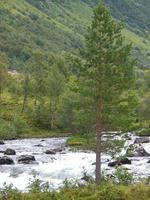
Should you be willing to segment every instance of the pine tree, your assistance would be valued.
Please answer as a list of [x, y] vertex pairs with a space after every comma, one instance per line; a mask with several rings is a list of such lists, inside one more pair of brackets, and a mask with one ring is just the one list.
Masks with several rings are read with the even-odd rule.
[[100, 3], [94, 11], [93, 20], [92, 24], [88, 31], [88, 34], [86, 38], [87, 43], [86, 52], [86, 57], [87, 63], [86, 67], [87, 79], [87, 84], [89, 88], [89, 92], [94, 101], [93, 113], [95, 109], [96, 140], [97, 138], [96, 151], [96, 182], [98, 185], [101, 181], [101, 143], [102, 133], [105, 131], [116, 130], [123, 131], [125, 126], [129, 128], [132, 121], [132, 117], [134, 114], [133, 110], [135, 102], [134, 94], [131, 92], [129, 92], [134, 82], [134, 75], [133, 70], [134, 62], [131, 56], [132, 44], [126, 44], [122, 32], [123, 27], [122, 23], [116, 21], [112, 18], [110, 13], [103, 3]]

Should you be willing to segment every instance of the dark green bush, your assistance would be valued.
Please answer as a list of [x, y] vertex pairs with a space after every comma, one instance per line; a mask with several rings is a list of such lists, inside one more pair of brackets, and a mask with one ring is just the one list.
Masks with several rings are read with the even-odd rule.
[[14, 117], [12, 121], [8, 121], [1, 119], [0, 120], [0, 139], [13, 139], [17, 138], [21, 136], [27, 132], [29, 128], [26, 121], [25, 121], [23, 117], [17, 115], [15, 116]]

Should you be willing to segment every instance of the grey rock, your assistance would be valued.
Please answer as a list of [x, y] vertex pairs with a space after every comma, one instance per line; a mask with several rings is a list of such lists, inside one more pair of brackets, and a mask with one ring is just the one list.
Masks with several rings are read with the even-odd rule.
[[43, 147], [43, 145], [41, 144], [38, 144], [33, 146], [37, 147]]
[[61, 148], [55, 148], [57, 149], [52, 149], [44, 151], [46, 152], [44, 153], [49, 154], [53, 155], [57, 153], [60, 153], [64, 150]]
[[4, 145], [5, 144], [1, 139], [0, 141], [0, 145]]
[[18, 157], [18, 163], [21, 164], [32, 164], [36, 162], [34, 161], [36, 161], [34, 156], [30, 155], [22, 155]]
[[127, 150], [127, 156], [130, 157], [149, 157], [150, 155], [147, 151], [146, 153], [146, 151], [141, 144], [133, 144], [132, 146], [131, 144]]
[[146, 137], [142, 137], [140, 138], [136, 138], [134, 143], [137, 144], [145, 143], [149, 143], [150, 142], [150, 138]]
[[5, 150], [4, 153], [6, 155], [16, 155], [16, 154], [15, 150], [9, 148]]
[[47, 150], [46, 149], [45, 154], [55, 155], [57, 153], [53, 150]]
[[2, 156], [4, 157], [0, 157], [0, 165], [9, 165], [14, 164], [14, 161], [10, 158], [6, 156]]
[[124, 158], [113, 162], [108, 163], [109, 168], [110, 167], [113, 167], [118, 165], [118, 166], [127, 164], [131, 164], [131, 160], [128, 159], [128, 158]]

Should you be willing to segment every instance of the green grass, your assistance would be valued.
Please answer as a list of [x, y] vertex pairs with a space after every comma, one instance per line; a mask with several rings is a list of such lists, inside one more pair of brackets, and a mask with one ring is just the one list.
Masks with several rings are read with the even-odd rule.
[[68, 145], [73, 148], [77, 149], [90, 150], [95, 150], [95, 139], [94, 135], [89, 137], [90, 136], [82, 135], [72, 135], [74, 136], [70, 136], [67, 141], [67, 145]]
[[49, 191], [49, 189], [45, 187], [39, 187], [39, 183], [38, 181], [34, 183], [33, 183], [29, 193], [22, 193], [10, 187], [6, 187], [6, 188], [0, 191], [0, 200], [5, 200], [3, 199], [12, 200], [140, 200], [149, 200], [150, 194], [150, 187], [143, 184], [125, 186], [123, 185], [117, 185], [109, 183], [104, 183], [99, 186], [92, 184], [85, 186], [80, 187], [72, 186], [72, 184], [71, 183], [67, 184], [64, 188], [60, 189], [60, 191]]
[[[88, 150], [90, 150], [95, 151], [96, 147], [96, 139], [94, 133], [93, 135], [81, 134], [76, 134], [78, 135], [73, 135], [69, 137], [68, 136], [67, 145], [69, 146], [73, 149]], [[125, 141], [123, 140], [110, 140], [108, 136], [108, 138], [107, 141], [103, 141], [102, 144], [102, 151], [106, 153], [106, 152], [112, 155], [113, 156], [117, 155], [120, 152], [124, 145]]]

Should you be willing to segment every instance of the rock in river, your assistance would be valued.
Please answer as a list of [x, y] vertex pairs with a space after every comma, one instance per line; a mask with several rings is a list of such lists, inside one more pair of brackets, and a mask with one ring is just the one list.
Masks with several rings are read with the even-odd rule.
[[9, 148], [5, 150], [4, 153], [6, 155], [16, 155], [16, 154], [15, 150]]
[[0, 157], [0, 165], [9, 165], [14, 164], [14, 161], [10, 158], [6, 156], [2, 156], [4, 157]]
[[45, 153], [48, 154], [54, 155], [54, 154], [62, 152], [64, 150], [61, 148], [58, 148], [54, 149], [50, 150], [52, 149], [48, 150], [46, 150]]
[[31, 155], [22, 155], [18, 157], [18, 163], [21, 164], [31, 164], [35, 162], [35, 157]]
[[113, 167], [117, 165], [131, 164], [131, 160], [130, 160], [127, 158], [123, 158], [123, 159], [112, 162], [108, 163], [109, 168], [110, 167]]
[[4, 145], [5, 143], [4, 142], [0, 140], [0, 145]]
[[41, 144], [38, 144], [33, 146], [37, 147], [43, 147], [43, 145]]
[[146, 137], [142, 137], [140, 138], [136, 138], [134, 143], [136, 144], [145, 143], [149, 143], [150, 142], [150, 138]]
[[132, 146], [131, 144], [127, 150], [127, 156], [130, 157], [149, 157], [150, 155], [143, 147], [141, 144], [132, 144]]
[[45, 154], [48, 154], [53, 155], [57, 153], [53, 150], [47, 150], [46, 149]]

